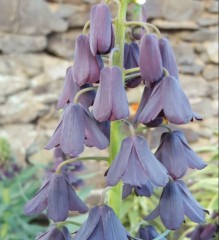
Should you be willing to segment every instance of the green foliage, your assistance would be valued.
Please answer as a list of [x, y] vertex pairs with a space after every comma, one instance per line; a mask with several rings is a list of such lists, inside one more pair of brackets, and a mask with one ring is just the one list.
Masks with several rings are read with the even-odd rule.
[[44, 231], [44, 227], [34, 224], [29, 224], [33, 218], [25, 216], [23, 213], [23, 208], [26, 202], [34, 195], [38, 188], [40, 184], [39, 180], [36, 178], [36, 174], [38, 167], [34, 167], [29, 167], [22, 171], [18, 174], [12, 179], [5, 179], [0, 182], [0, 227], [0, 240], [27, 240], [34, 239], [37, 233]]
[[11, 155], [11, 151], [9, 142], [4, 138], [0, 138], [0, 164], [5, 162], [6, 161], [10, 159]]

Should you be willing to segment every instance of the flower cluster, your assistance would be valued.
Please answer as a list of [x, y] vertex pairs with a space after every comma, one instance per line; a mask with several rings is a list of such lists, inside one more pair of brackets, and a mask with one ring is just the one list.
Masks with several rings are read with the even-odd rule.
[[[146, 31], [139, 42], [125, 43], [125, 27], [132, 23], [125, 22], [124, 13], [118, 13], [118, 17], [115, 21], [117, 30], [115, 34], [108, 4], [101, 3], [91, 7], [90, 20], [85, 26], [83, 33], [76, 40], [74, 64], [67, 69], [65, 82], [57, 105], [57, 109], [63, 109], [63, 114], [52, 137], [46, 146], [48, 150], [55, 148], [56, 152], [75, 158], [83, 152], [85, 146], [105, 149], [116, 141], [121, 145], [117, 154], [111, 154], [112, 163], [106, 173], [106, 186], [116, 186], [119, 182], [123, 183], [122, 199], [127, 197], [134, 191], [135, 195], [149, 197], [153, 194], [155, 188], [164, 187], [158, 207], [144, 219], [151, 220], [159, 216], [167, 229], [174, 230], [179, 228], [183, 222], [185, 215], [194, 222], [201, 223], [205, 221], [205, 210], [193, 197], [184, 183], [181, 179], [186, 173], [188, 168], [197, 169], [203, 169], [206, 165], [189, 146], [182, 132], [178, 130], [172, 131], [165, 125], [169, 131], [162, 134], [158, 150], [153, 154], [143, 136], [136, 135], [132, 125], [128, 121], [131, 131], [131, 136], [122, 136], [122, 140], [119, 142], [121, 132], [116, 127], [117, 135], [114, 134], [115, 126], [112, 122], [120, 123], [130, 115], [128, 100], [124, 86], [134, 88], [143, 83], [145, 87], [134, 121], [150, 127], [157, 127], [169, 122], [175, 124], [185, 124], [196, 119], [202, 119], [192, 111], [190, 104], [180, 85], [178, 69], [172, 47], [166, 38], [158, 38], [154, 33]], [[84, 213], [88, 211], [88, 207], [77, 195], [70, 182], [66, 168], [71, 161], [62, 159], [55, 172], [48, 174], [42, 186], [33, 199], [28, 202], [23, 210], [29, 215], [39, 213], [47, 208], [47, 216], [56, 223], [65, 221], [68, 217], [69, 210]], [[75, 240], [127, 240], [132, 238], [122, 225], [111, 207], [102, 204], [91, 209], [88, 218], [75, 235]], [[36, 239], [67, 239], [71, 238], [65, 227], [59, 228], [53, 226], [45, 233]], [[158, 235], [155, 229], [150, 225], [139, 229], [138, 236], [142, 239], [152, 239]], [[103, 62], [103, 55], [109, 58], [109, 65]], [[116, 38], [119, 30], [123, 34], [121, 38]], [[89, 24], [90, 32], [86, 33]], [[123, 15], [124, 21], [119, 21]], [[120, 5], [127, 1], [120, 1]], [[141, 23], [144, 27], [148, 23]]]

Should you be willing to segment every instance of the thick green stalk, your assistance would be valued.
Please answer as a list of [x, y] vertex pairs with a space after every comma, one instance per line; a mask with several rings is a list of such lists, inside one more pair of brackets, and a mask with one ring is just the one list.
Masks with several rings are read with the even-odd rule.
[[[117, 17], [115, 21], [115, 47], [119, 51], [115, 51], [112, 60], [112, 65], [120, 67], [122, 71], [123, 69], [124, 54], [125, 32], [125, 26], [124, 24], [126, 20], [126, 13], [129, 0], [120, 0], [119, 5], [119, 7]], [[121, 131], [121, 121], [114, 121], [116, 122], [111, 122], [110, 143], [110, 153], [109, 164], [110, 166], [112, 162], [116, 156], [119, 151], [123, 137]], [[118, 217], [120, 216], [120, 212], [122, 201], [122, 186], [123, 185], [119, 184], [118, 185], [112, 188], [109, 193], [109, 200], [108, 204], [113, 208]], [[124, 75], [123, 78], [124, 80]]]

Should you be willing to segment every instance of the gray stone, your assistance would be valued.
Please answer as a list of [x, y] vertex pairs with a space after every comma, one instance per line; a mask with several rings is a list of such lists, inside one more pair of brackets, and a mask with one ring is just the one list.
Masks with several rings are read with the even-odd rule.
[[190, 65], [180, 65], [179, 68], [180, 73], [186, 74], [197, 75], [201, 72], [202, 72], [203, 68], [203, 65], [202, 64], [198, 64], [194, 63]]
[[189, 65], [193, 64], [195, 60], [195, 56], [193, 46], [192, 48], [191, 44], [185, 43], [179, 43], [181, 44], [173, 45], [173, 47], [177, 62], [178, 65]]
[[212, 112], [213, 116], [218, 117], [218, 108], [219, 110], [218, 106], [219, 108], [218, 103], [218, 99], [214, 100], [212, 102]]
[[84, 26], [85, 23], [89, 20], [90, 16], [90, 7], [87, 5], [83, 5], [79, 4], [81, 5], [75, 5], [74, 7], [74, 11], [68, 21], [69, 25], [69, 27], [80, 27]]
[[219, 62], [218, 46], [218, 42], [209, 42], [205, 43], [206, 52], [207, 52], [209, 59], [212, 63], [218, 64]]
[[27, 88], [29, 85], [28, 79], [24, 78], [25, 77], [14, 76], [0, 75], [0, 96], [6, 96], [17, 93], [18, 92]]
[[46, 37], [42, 36], [30, 36], [24, 35], [4, 34], [0, 34], [0, 50], [2, 50], [2, 52], [7, 54], [14, 53], [21, 53], [34, 52], [38, 52], [42, 51], [46, 48], [47, 44], [47, 40]]
[[195, 30], [199, 29], [199, 26], [193, 21], [188, 21], [190, 20], [184, 21], [180, 21], [178, 22], [174, 21], [170, 21], [157, 19], [153, 21], [153, 24], [157, 26], [158, 28], [168, 30], [181, 30], [179, 29], [188, 30]]
[[32, 91], [26, 91], [12, 96], [8, 98], [7, 102], [4, 105], [0, 106], [0, 125], [4, 124], [17, 123], [28, 123], [33, 121], [39, 117], [44, 115], [49, 112], [50, 108], [47, 106], [38, 102], [34, 98]]
[[190, 99], [190, 101], [193, 111], [194, 111], [203, 117], [203, 119], [211, 117], [213, 113], [212, 104], [210, 99], [208, 98], [198, 98], [194, 99]]
[[219, 73], [218, 66], [214, 65], [208, 65], [206, 66], [205, 67], [203, 72], [203, 76], [206, 80], [210, 81], [218, 78], [219, 77]]
[[18, 0], [20, 1], [14, 0], [0, 0], [0, 32], [7, 32], [11, 33], [29, 35], [29, 34], [34, 35], [44, 35], [49, 33], [53, 31], [58, 32], [67, 30], [68, 25], [67, 23], [50, 12], [47, 3], [42, 0]]
[[185, 75], [181, 75], [180, 77], [180, 81], [183, 89], [189, 99], [193, 98], [202, 97], [209, 97], [212, 93], [212, 87], [201, 77], [191, 76]]
[[201, 29], [192, 33], [190, 32], [189, 32], [182, 34], [182, 39], [188, 41], [204, 42], [211, 41], [215, 41], [218, 37], [218, 30], [217, 28], [214, 28], [210, 29]]
[[197, 21], [198, 25], [200, 25], [202, 27], [206, 27], [213, 26], [218, 24], [218, 18], [201, 18]]
[[59, 57], [62, 57], [68, 59], [73, 59], [74, 50], [76, 38], [81, 32], [81, 31], [74, 30], [63, 33], [55, 33], [49, 36], [48, 41], [48, 51], [55, 55]]
[[218, 1], [214, 0], [215, 1], [211, 1], [211, 3], [207, 9], [210, 13], [218, 13], [219, 11], [219, 5]]
[[142, 10], [145, 11], [148, 18], [159, 18], [163, 17], [163, 11], [162, 4], [162, 0], [148, 0], [145, 2], [147, 3], [142, 6]]

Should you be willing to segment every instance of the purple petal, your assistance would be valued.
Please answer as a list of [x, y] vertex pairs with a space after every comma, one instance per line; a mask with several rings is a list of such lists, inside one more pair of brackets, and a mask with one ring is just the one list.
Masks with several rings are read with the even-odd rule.
[[171, 123], [178, 124], [185, 124], [192, 120], [193, 114], [190, 104], [186, 96], [182, 90], [180, 86], [178, 81], [173, 77], [166, 77], [161, 81], [162, 83], [162, 90], [163, 110], [166, 117]]
[[80, 213], [86, 213], [88, 210], [88, 208], [82, 200], [78, 197], [76, 193], [72, 187], [69, 182], [66, 181], [67, 184], [68, 196], [69, 210], [74, 211], [78, 211]]
[[65, 154], [70, 154], [74, 156], [76, 156], [82, 152], [83, 152], [84, 146], [85, 133], [84, 126], [84, 112], [81, 106], [77, 104], [72, 105], [72, 104], [66, 108], [65, 113], [63, 120], [62, 132], [61, 135], [60, 144], [61, 148]]
[[135, 187], [135, 192], [137, 196], [144, 196], [149, 197], [153, 194], [154, 190], [153, 186], [149, 180], [146, 180], [144, 185], [143, 185], [140, 187]]
[[62, 108], [68, 103], [72, 103], [74, 98], [76, 94], [80, 89], [80, 87], [74, 82], [73, 77], [73, 71], [74, 71], [72, 66], [68, 68], [67, 67], [66, 74], [64, 85], [60, 96], [57, 105], [57, 109], [61, 109]]
[[70, 234], [67, 228], [65, 227], [63, 227], [61, 231], [63, 236], [64, 240], [71, 240], [72, 239]]
[[176, 77], [174, 78], [179, 79], [179, 73], [177, 65], [175, 56], [172, 48], [169, 41], [165, 38], [161, 38], [160, 40], [159, 38], [159, 46], [162, 59], [163, 65], [163, 67], [167, 69], [170, 75], [171, 76]]
[[145, 171], [146, 172], [149, 179], [155, 186], [164, 186], [166, 185], [168, 181], [168, 177], [166, 171], [166, 170], [162, 165], [155, 157], [150, 150], [144, 138], [140, 136], [136, 136], [134, 140], [134, 146], [135, 148], [140, 162]]
[[148, 221], [152, 220], [156, 218], [160, 215], [160, 211], [159, 204], [149, 215], [144, 218], [144, 220]]
[[127, 167], [128, 162], [131, 152], [133, 145], [133, 139], [130, 137], [126, 137], [122, 142], [119, 153], [118, 154], [114, 160], [108, 172], [106, 177], [106, 181], [108, 186], [113, 186], [117, 184], [121, 179]]
[[165, 186], [160, 200], [160, 216], [163, 223], [165, 227], [171, 230], [174, 230], [179, 229], [184, 220], [184, 210], [181, 193], [180, 192], [177, 184], [173, 182], [169, 182], [166, 187]]
[[121, 70], [117, 67], [116, 66], [111, 68], [111, 73], [112, 83], [111, 87], [112, 101], [112, 114], [110, 118], [110, 120], [118, 120], [126, 118], [129, 116], [129, 108], [128, 101], [124, 87], [122, 78], [122, 74]]
[[112, 109], [112, 87], [111, 89], [112, 73], [111, 68], [106, 67], [108, 68], [102, 68], [100, 75], [100, 82], [94, 102], [93, 107], [93, 114], [95, 118], [96, 119], [101, 122], [103, 121], [107, 121], [110, 118]]
[[62, 174], [56, 174], [50, 181], [49, 187], [48, 202], [48, 209], [47, 213], [48, 217], [54, 221], [55, 222], [65, 221], [67, 219], [69, 210], [68, 208], [69, 204], [68, 199], [68, 191], [65, 178]]
[[114, 41], [112, 40], [114, 39], [112, 26], [111, 19], [111, 14], [109, 8], [106, 4], [98, 4], [94, 5], [91, 9], [90, 16], [90, 47], [91, 51], [94, 56], [98, 53], [108, 53], [110, 50]]
[[162, 61], [158, 44], [158, 40], [155, 34], [147, 34], [142, 37], [141, 41], [140, 52], [140, 66], [141, 76], [144, 82], [151, 83], [152, 83], [159, 80], [162, 76], [163, 72]]
[[63, 121], [61, 120], [52, 136], [48, 143], [45, 147], [46, 150], [51, 150], [51, 149], [60, 145], [60, 141], [62, 129], [62, 125]]
[[128, 240], [126, 232], [123, 226], [115, 214], [113, 210], [109, 207], [105, 205], [105, 206], [102, 207], [102, 213], [101, 215], [103, 224], [104, 234], [104, 239], [107, 240]]
[[97, 226], [100, 219], [100, 214], [101, 210], [100, 207], [95, 207], [90, 210], [89, 215], [87, 220], [82, 226], [77, 233], [75, 237], [75, 240], [80, 240], [89, 239], [89, 238], [94, 230], [95, 230], [96, 226]]
[[90, 236], [89, 239], [90, 240], [105, 239], [104, 236], [104, 232], [102, 220], [100, 219], [96, 227]]
[[213, 224], [209, 224], [206, 226], [205, 227], [203, 231], [201, 234], [201, 239], [203, 240], [207, 239], [205, 240], [209, 239], [209, 240], [213, 237], [216, 232], [217, 234], [218, 229], [217, 231], [217, 226]]
[[123, 187], [122, 195], [122, 199], [124, 199], [132, 193], [132, 186], [128, 184], [124, 184]]
[[96, 57], [92, 55], [90, 48], [90, 45], [88, 36], [82, 35], [81, 35], [77, 38], [76, 43], [75, 49], [74, 66], [74, 70], [75, 68], [74, 75], [74, 81], [80, 86], [81, 86], [87, 83], [94, 83], [98, 81], [99, 79], [100, 74], [100, 70], [98, 62]]
[[156, 158], [164, 165], [168, 172], [170, 176], [171, 176], [175, 179], [180, 178], [184, 176], [187, 170], [187, 165], [186, 156], [184, 151], [184, 147], [182, 143], [176, 134], [174, 132], [172, 133], [165, 133], [161, 136], [163, 136], [162, 142], [155, 154]]
[[62, 238], [62, 234], [59, 229], [58, 229], [54, 226], [53, 226], [49, 228], [47, 232], [44, 233], [37, 236], [35, 240], [48, 240], [52, 239], [61, 240], [65, 240]]

